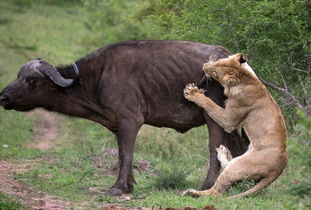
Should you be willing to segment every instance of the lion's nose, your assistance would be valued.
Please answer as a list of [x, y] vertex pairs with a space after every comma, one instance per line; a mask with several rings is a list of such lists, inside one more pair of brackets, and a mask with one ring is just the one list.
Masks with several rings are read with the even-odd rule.
[[210, 69], [210, 64], [212, 63], [208, 62], [206, 63], [204, 63], [203, 66], [203, 70], [205, 70], [206, 71], [209, 67]]
[[211, 68], [210, 65], [209, 61], [208, 63], [204, 63], [203, 66], [203, 70], [205, 73], [206, 75]]

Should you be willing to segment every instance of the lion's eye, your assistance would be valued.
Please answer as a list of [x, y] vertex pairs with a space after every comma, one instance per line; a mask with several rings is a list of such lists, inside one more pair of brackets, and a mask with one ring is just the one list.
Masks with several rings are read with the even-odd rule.
[[215, 71], [214, 70], [211, 74], [211, 76], [217, 77], [215, 76], [217, 76], [217, 72]]

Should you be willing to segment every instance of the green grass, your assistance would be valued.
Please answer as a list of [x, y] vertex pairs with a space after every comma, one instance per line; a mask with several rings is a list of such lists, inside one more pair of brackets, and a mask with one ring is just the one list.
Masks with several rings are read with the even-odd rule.
[[[233, 200], [228, 200], [225, 196], [236, 194], [250, 185], [248, 181], [229, 189], [224, 197], [206, 197], [197, 199], [181, 196], [180, 192], [188, 188], [198, 188], [203, 183], [208, 166], [208, 139], [207, 130], [205, 126], [191, 130], [185, 134], [180, 134], [171, 129], [144, 126], [139, 133], [135, 149], [134, 165], [139, 165], [140, 160], [144, 160], [148, 167], [134, 172], [137, 183], [135, 187], [132, 200], [126, 201], [90, 192], [89, 187], [95, 187], [105, 191], [115, 182], [118, 171], [114, 169], [118, 158], [112, 154], [107, 154], [102, 151], [112, 151], [117, 148], [115, 136], [106, 129], [95, 123], [88, 121], [59, 115], [61, 124], [60, 134], [56, 140], [58, 146], [45, 152], [27, 148], [27, 144], [32, 141], [32, 129], [34, 125], [28, 116], [24, 113], [0, 110], [0, 159], [15, 162], [22, 162], [27, 159], [35, 159], [37, 163], [28, 172], [16, 175], [17, 179], [49, 194], [61, 196], [72, 202], [77, 206], [84, 201], [89, 201], [91, 207], [94, 202], [113, 203], [119, 203], [123, 206], [134, 207], [183, 207], [188, 206], [200, 208], [208, 205], [212, 205], [219, 209], [310, 209], [310, 177], [308, 161], [310, 157], [309, 144], [306, 140], [309, 128], [301, 128], [300, 136], [293, 136], [289, 142], [289, 165], [281, 177], [265, 190], [251, 197]], [[31, 0], [25, 1], [21, 4], [9, 0], [0, 2], [0, 90], [15, 78], [21, 65], [31, 58], [42, 57], [54, 64], [69, 63], [97, 48], [88, 44], [87, 38], [90, 34], [84, 23], [87, 10], [79, 9], [79, 5], [70, 3], [62, 4], [54, 4], [47, 0], [48, 4], [33, 4]], [[0, 207], [19, 205], [3, 194], [0, 194]], [[6, 143], [8, 148], [3, 147]]]
[[18, 210], [23, 209], [24, 206], [21, 204], [15, 199], [9, 196], [4, 194], [5, 193], [0, 192], [0, 209], [3, 210]]

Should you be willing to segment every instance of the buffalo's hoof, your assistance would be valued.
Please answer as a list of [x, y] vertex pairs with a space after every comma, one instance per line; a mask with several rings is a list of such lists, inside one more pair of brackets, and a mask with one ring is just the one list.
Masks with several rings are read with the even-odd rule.
[[121, 196], [123, 193], [124, 192], [120, 189], [116, 188], [112, 188], [108, 190], [105, 194], [111, 196]]

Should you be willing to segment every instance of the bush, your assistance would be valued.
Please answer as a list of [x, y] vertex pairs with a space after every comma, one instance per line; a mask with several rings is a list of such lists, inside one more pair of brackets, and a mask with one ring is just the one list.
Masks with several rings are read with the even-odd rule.
[[289, 141], [289, 145], [288, 149], [290, 154], [291, 161], [295, 163], [295, 167], [299, 169], [295, 171], [297, 176], [293, 182], [288, 189], [289, 193], [302, 197], [311, 195], [311, 178], [310, 180], [311, 168], [310, 144], [311, 136], [311, 116], [306, 116], [301, 110], [297, 110], [297, 114], [299, 117], [299, 121], [295, 128], [296, 132]]
[[[310, 39], [311, 35], [311, 23], [310, 19], [311, 15], [310, 8], [304, 5], [302, 1], [292, 0], [266, 1], [240, 0], [233, 1], [221, 0], [195, 0], [191, 1], [185, 0], [181, 1], [171, 0], [149, 0], [147, 4], [141, 8], [141, 19], [145, 19], [152, 25], [153, 31], [153, 37], [168, 39], [188, 40], [212, 44], [222, 45], [228, 48], [233, 52], [242, 52], [247, 54], [249, 58], [249, 62], [257, 73], [260, 76], [280, 87], [284, 88], [284, 93], [273, 92], [282, 106], [283, 111], [289, 116], [294, 116], [295, 112], [295, 106], [299, 105], [306, 108], [311, 105], [311, 43]], [[296, 97], [297, 101], [287, 95], [286, 91]], [[296, 123], [288, 121], [289, 125]], [[288, 117], [288, 120], [296, 120]]]

